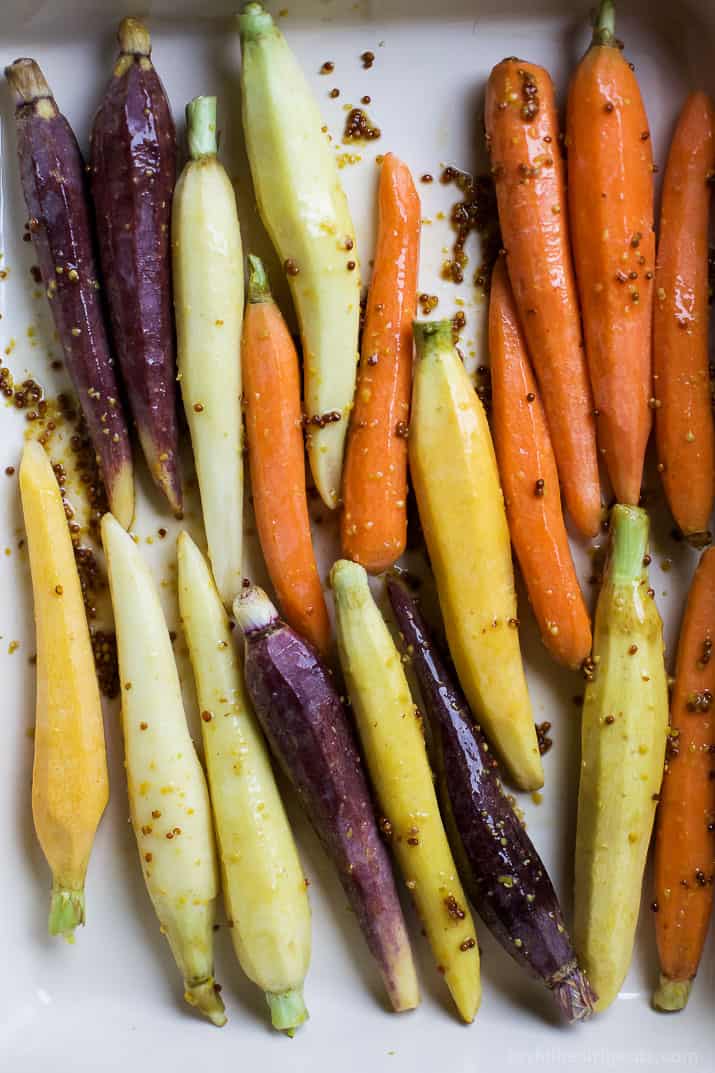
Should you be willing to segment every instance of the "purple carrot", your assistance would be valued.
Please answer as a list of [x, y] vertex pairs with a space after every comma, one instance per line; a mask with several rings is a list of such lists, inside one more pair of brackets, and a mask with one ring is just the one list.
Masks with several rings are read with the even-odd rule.
[[419, 686], [431, 734], [442, 810], [467, 891], [483, 921], [507, 952], [550, 988], [560, 1008], [570, 1022], [586, 1018], [593, 1012], [594, 994], [577, 961], [551, 880], [534, 846], [503, 791], [496, 762], [461, 693], [437, 651], [417, 605], [401, 579], [392, 573], [386, 580], [389, 598]]
[[347, 713], [316, 650], [282, 621], [265, 593], [255, 586], [244, 589], [234, 602], [234, 615], [245, 636], [245, 674], [247, 689], [273, 752], [291, 780], [320, 840], [335, 866], [368, 945], [379, 966], [394, 1010], [413, 1009], [420, 999], [410, 946], [388, 854], [377, 827], [370, 793]]
[[16, 102], [17, 142], [22, 186], [29, 217], [29, 226], [58, 335], [63, 347], [66, 365], [74, 385], [100, 465], [112, 512], [125, 528], [131, 524], [134, 508], [134, 490], [130, 441], [104, 322], [82, 155], [68, 122], [59, 111], [39, 66], [32, 59], [18, 59], [4, 71]]
[[138, 19], [124, 18], [118, 32], [120, 53], [92, 128], [90, 162], [91, 189], [95, 208], [101, 265], [106, 285], [113, 337], [132, 412], [149, 470], [175, 513], [181, 511], [182, 499], [179, 473], [175, 345], [172, 315], [170, 230], [171, 206], [176, 177], [176, 135], [168, 98], [150, 59], [151, 45], [148, 31]]

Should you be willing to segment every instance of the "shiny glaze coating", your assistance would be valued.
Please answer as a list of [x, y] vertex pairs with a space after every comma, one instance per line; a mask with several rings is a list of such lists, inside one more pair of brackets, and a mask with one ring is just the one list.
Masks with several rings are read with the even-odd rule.
[[149, 469], [174, 511], [180, 511], [182, 501], [178, 462], [178, 433], [176, 403], [176, 360], [171, 302], [170, 227], [172, 198], [176, 179], [176, 135], [169, 102], [150, 58], [150, 38], [143, 26], [132, 19], [124, 19], [119, 29], [120, 54], [93, 125], [91, 141], [90, 180], [96, 215], [100, 257], [107, 290], [113, 336], [132, 411]]
[[433, 643], [417, 605], [398, 576], [388, 576], [387, 590], [411, 665], [417, 677], [430, 729], [442, 809], [466, 888], [482, 919], [509, 955], [553, 989], [556, 1000], [570, 1021], [590, 1015], [592, 993], [577, 964], [554, 888], [544, 866], [525, 829], [509, 803], [498, 778], [497, 764], [479, 727], [475, 725], [464, 696], [452, 680]]
[[307, 504], [304, 443], [302, 423], [299, 359], [288, 328], [271, 294], [262, 264], [250, 254], [248, 299], [244, 316], [242, 351], [245, 423], [256, 524], [265, 561], [285, 620], [322, 653], [327, 655], [331, 638], [330, 623], [314, 552]]
[[[361, 358], [344, 468], [344, 509], [340, 523], [343, 555], [362, 564], [371, 573], [379, 573], [391, 566], [405, 550], [407, 530], [407, 442], [413, 358], [412, 322], [416, 313], [420, 231], [420, 201], [408, 168], [391, 153], [382, 163], [378, 193], [378, 208], [381, 220], [361, 346]], [[377, 412], [372, 395], [386, 399], [390, 408]], [[370, 443], [369, 465], [363, 445], [366, 441]], [[384, 220], [394, 220], [394, 227], [385, 227]]]
[[[598, 531], [601, 507], [593, 405], [581, 330], [569, 238], [564, 173], [552, 80], [542, 67], [509, 58], [492, 69], [487, 88], [485, 121], [509, 276], [545, 406], [566, 504], [578, 529], [587, 536]], [[522, 95], [527, 78], [537, 89], [538, 111], [529, 119], [525, 119]]]
[[[263, 592], [245, 588], [234, 604], [235, 615], [245, 637], [245, 681], [253, 706], [274, 754], [288, 775], [316, 832], [338, 872], [339, 878], [371, 951], [376, 960], [391, 998], [398, 1002], [397, 979], [400, 974], [399, 960], [409, 955], [409, 941], [388, 854], [376, 824], [370, 792], [351, 725], [328, 672], [314, 649], [280, 619]], [[245, 622], [241, 613], [248, 600], [266, 609], [262, 626]]]
[[707, 541], [715, 486], [715, 452], [708, 359], [708, 223], [711, 195], [709, 180], [715, 168], [715, 110], [706, 93], [693, 93], [684, 105], [673, 139], [664, 179], [655, 282], [655, 300], [653, 330], [654, 394], [659, 404], [656, 409], [656, 439], [663, 483], [673, 516], [684, 535], [696, 545]]
[[687, 998], [691, 979], [695, 976], [708, 932], [713, 903], [715, 868], [715, 779], [712, 775], [715, 746], [715, 721], [711, 704], [715, 691], [715, 659], [710, 657], [715, 636], [715, 548], [704, 551], [692, 582], [681, 630], [670, 709], [671, 735], [656, 819], [654, 867], [655, 885], [654, 921], [661, 973], [661, 987], [653, 1002], [661, 1009], [663, 996], [674, 990], [668, 983], [681, 984]]
[[515, 785], [532, 791], [543, 785], [543, 771], [520, 649], [511, 545], [493, 445], [484, 408], [454, 347], [451, 320], [414, 324], [417, 352], [409, 443], [410, 473], [437, 589], [451, 655], [464, 692]]
[[554, 658], [568, 666], [577, 667], [590, 654], [591, 642], [590, 620], [577, 579], [563, 518], [556, 463], [542, 403], [531, 368], [503, 258], [499, 257], [495, 266], [490, 290], [489, 343], [492, 390], [492, 428], [511, 537], [543, 642]]
[[104, 320], [85, 177], [84, 163], [77, 141], [65, 117], [60, 113], [39, 67], [30, 59], [19, 59], [5, 71], [16, 101], [17, 141], [22, 187], [29, 216], [29, 225], [43, 281], [68, 370], [79, 399], [113, 512], [124, 527], [130, 526], [134, 509], [134, 492], [130, 442]]
[[638, 505], [644, 457], [651, 426], [649, 399], [652, 395], [651, 360], [653, 296], [653, 274], [655, 267], [655, 237], [653, 227], [653, 158], [647, 118], [635, 76], [618, 46], [593, 44], [575, 71], [569, 91], [567, 116], [568, 188], [573, 253], [580, 295], [587, 355], [596, 410], [599, 448], [618, 502]]
[[333, 510], [339, 503], [344, 446], [356, 383], [360, 305], [360, 266], [349, 206], [339, 178], [336, 155], [312, 91], [294, 54], [267, 11], [258, 3], [246, 3], [238, 19], [242, 49], [241, 100], [245, 140], [259, 213], [287, 275], [301, 332], [308, 455], [315, 484], [324, 503]]

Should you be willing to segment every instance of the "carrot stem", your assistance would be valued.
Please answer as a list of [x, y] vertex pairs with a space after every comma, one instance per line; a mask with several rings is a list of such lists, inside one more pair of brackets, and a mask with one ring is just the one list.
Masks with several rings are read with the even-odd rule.
[[250, 303], [257, 303], [271, 300], [271, 293], [269, 281], [263, 263], [259, 257], [249, 253], [247, 258], [249, 267], [247, 289], [247, 301]]
[[216, 120], [217, 98], [209, 96], [198, 96], [190, 101], [186, 108], [187, 137], [189, 153], [192, 160], [197, 160], [203, 157], [214, 156], [218, 153]]
[[614, 0], [601, 0], [595, 21], [592, 45], [597, 46], [615, 46], [615, 5]]

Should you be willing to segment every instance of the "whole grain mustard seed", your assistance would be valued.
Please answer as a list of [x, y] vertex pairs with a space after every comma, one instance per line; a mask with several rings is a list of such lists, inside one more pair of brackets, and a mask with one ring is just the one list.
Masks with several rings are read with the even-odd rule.
[[196, 402], [193, 406], [193, 410], [197, 413], [203, 412], [204, 408], [203, 404], [200, 402]]
[[60, 584], [56, 584], [54, 588], [56, 595], [61, 596], [63, 595], [63, 586]]

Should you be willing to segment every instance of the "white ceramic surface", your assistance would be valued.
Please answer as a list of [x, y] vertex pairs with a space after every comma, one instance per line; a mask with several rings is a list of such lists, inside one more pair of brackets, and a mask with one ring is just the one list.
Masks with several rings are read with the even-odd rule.
[[[0, 972], [0, 1070], [15, 1073], [165, 1072], [261, 1068], [362, 1073], [366, 1068], [408, 1073], [573, 1069], [621, 1072], [675, 1067], [714, 1070], [712, 1016], [715, 999], [715, 947], [711, 938], [688, 1009], [676, 1018], [656, 1015], [648, 1004], [657, 966], [647, 890], [632, 971], [611, 1011], [571, 1030], [560, 1023], [548, 995], [519, 971], [482, 928], [484, 998], [474, 1026], [459, 1025], [411, 910], [409, 914], [424, 995], [420, 1010], [400, 1016], [386, 1012], [380, 982], [330, 866], [287, 791], [307, 874], [314, 917], [314, 954], [305, 992], [312, 1018], [292, 1042], [269, 1030], [262, 995], [241, 976], [225, 927], [216, 932], [217, 978], [222, 982], [230, 1023], [220, 1031], [199, 1020], [181, 1001], [180, 982], [144, 890], [128, 816], [117, 706], [106, 706], [112, 799], [95, 842], [87, 884], [87, 923], [73, 948], [46, 935], [50, 877], [33, 832], [30, 801], [34, 692], [32, 607], [15, 476], [4, 476], [4, 467], [18, 464], [26, 417], [9, 405], [0, 408], [0, 675], [3, 691], [0, 749], [0, 894], [3, 968]], [[416, 177], [450, 163], [469, 170], [484, 169], [481, 110], [487, 72], [503, 55], [520, 54], [550, 67], [560, 89], [588, 41], [588, 0], [484, 0], [375, 0], [281, 0], [287, 9], [279, 20], [316, 91], [339, 152], [357, 152], [362, 159], [341, 171], [356, 222], [365, 277], [371, 254], [377, 153], [394, 150], [409, 162]], [[242, 151], [237, 78], [239, 51], [226, 0], [160, 0], [140, 5], [150, 15], [155, 61], [179, 117], [187, 100], [196, 93], [219, 93], [223, 157], [236, 181], [245, 246], [265, 251]], [[3, 65], [21, 54], [37, 57], [83, 144], [113, 58], [115, 21], [135, 8], [122, 0], [1, 0], [0, 59]], [[619, 31], [637, 68], [648, 111], [656, 159], [662, 166], [675, 114], [688, 88], [714, 86], [715, 4], [620, 0]], [[523, 641], [536, 717], [552, 721], [554, 746], [545, 759], [546, 781], [542, 804], [520, 801], [570, 916], [579, 712], [572, 698], [583, 691], [580, 676], [554, 670], [544, 653], [520, 589]], [[34, 374], [52, 395], [67, 385], [48, 363], [57, 353], [45, 300], [31, 280], [32, 247], [22, 241], [25, 213], [19, 189], [8, 95], [3, 87], [0, 134], [0, 248], [8, 278], [0, 282], [0, 346], [16, 380]], [[437, 316], [453, 313], [459, 298], [467, 315], [466, 348], [471, 366], [483, 361], [483, 306], [468, 283], [458, 287], [439, 278], [451, 234], [447, 217], [455, 191], [436, 182], [419, 185], [425, 219], [420, 288], [440, 298]], [[658, 604], [665, 619], [669, 662], [695, 555], [670, 537], [671, 522], [656, 504], [652, 575]], [[172, 627], [177, 621], [173, 568], [175, 524], [165, 517], [140, 462], [136, 532], [158, 575]], [[347, 105], [366, 94], [373, 98], [368, 111], [384, 132], [380, 141], [357, 149], [338, 145]], [[324, 570], [336, 551], [334, 524], [314, 505]], [[176, 645], [189, 704], [196, 715], [182, 635]], [[585, 546], [577, 546], [579, 572], [585, 582], [591, 570]], [[646, 479], [657, 503], [663, 501], [652, 463]], [[372, 70], [363, 70], [359, 56], [367, 48], [377, 55]], [[202, 539], [195, 503], [186, 523]], [[318, 74], [324, 60], [336, 63], [333, 75]], [[254, 553], [246, 571], [262, 578]], [[170, 529], [165, 541], [156, 536], [161, 524]], [[327, 96], [333, 85], [342, 91], [336, 101]]]

